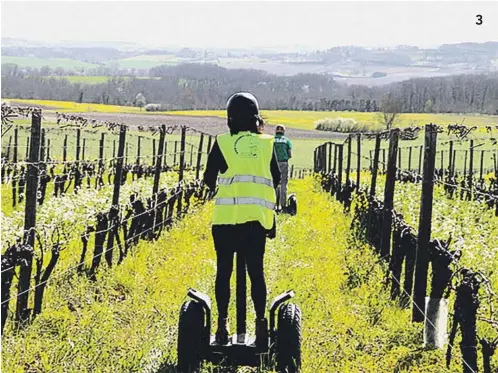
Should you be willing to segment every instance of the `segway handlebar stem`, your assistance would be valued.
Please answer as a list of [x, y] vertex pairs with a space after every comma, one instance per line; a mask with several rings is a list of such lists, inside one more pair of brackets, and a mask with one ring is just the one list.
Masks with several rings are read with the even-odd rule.
[[191, 298], [201, 303], [206, 309], [209, 313], [211, 310], [211, 300], [209, 296], [203, 293], [192, 288], [189, 288], [188, 291], [187, 295]]
[[209, 341], [210, 330], [211, 324], [211, 300], [209, 296], [192, 288], [189, 288], [187, 294], [188, 296], [198, 302], [202, 305], [206, 312], [206, 323], [205, 328], [206, 326], [207, 340]]
[[295, 296], [295, 292], [293, 290], [289, 290], [275, 297], [270, 307], [270, 331], [274, 330], [275, 324], [275, 313], [277, 309], [281, 304], [294, 297]]

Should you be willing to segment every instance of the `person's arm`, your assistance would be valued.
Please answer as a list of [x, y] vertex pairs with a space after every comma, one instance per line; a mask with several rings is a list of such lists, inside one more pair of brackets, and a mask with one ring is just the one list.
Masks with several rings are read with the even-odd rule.
[[281, 172], [279, 167], [275, 149], [273, 149], [273, 153], [270, 165], [270, 168], [272, 176], [273, 182], [275, 188], [280, 184], [281, 178]]
[[290, 140], [288, 140], [287, 143], [288, 147], [287, 152], [288, 150], [288, 155], [289, 159], [292, 158], [292, 144]]
[[211, 191], [215, 191], [217, 179], [219, 172], [225, 172], [228, 167], [219, 147], [216, 140], [215, 141], [209, 154], [205, 171], [203, 175], [203, 179], [204, 183], [208, 186]]

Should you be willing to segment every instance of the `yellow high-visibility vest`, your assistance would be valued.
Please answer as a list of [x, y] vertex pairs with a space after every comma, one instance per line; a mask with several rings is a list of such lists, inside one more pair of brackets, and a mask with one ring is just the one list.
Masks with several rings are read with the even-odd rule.
[[228, 133], [217, 136], [217, 142], [229, 169], [218, 176], [218, 191], [215, 197], [215, 204], [212, 225], [219, 225], [226, 224], [231, 225], [245, 223], [251, 221], [259, 221], [265, 229], [271, 229], [274, 221], [274, 209], [276, 201], [276, 195], [270, 168], [273, 151], [274, 140], [273, 136], [244, 131], [234, 135]]

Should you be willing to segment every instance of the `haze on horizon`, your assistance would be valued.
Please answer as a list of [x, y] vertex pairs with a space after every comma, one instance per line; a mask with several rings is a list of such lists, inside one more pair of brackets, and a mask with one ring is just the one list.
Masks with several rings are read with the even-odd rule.
[[[134, 2], [112, 1], [89, 2], [1, 1], [1, 36], [48, 42], [66, 41], [75, 42], [128, 42], [156, 48], [179, 47], [204, 48], [256, 48], [325, 49], [337, 46], [352, 45], [366, 47], [390, 47], [405, 45], [432, 48], [443, 44], [498, 41], [498, 2], [303, 2]], [[476, 25], [476, 14], [483, 15], [483, 25]]]

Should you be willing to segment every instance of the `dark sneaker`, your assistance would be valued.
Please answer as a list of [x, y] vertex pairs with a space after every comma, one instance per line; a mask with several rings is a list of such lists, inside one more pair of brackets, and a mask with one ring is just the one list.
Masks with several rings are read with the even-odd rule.
[[229, 341], [229, 331], [228, 318], [224, 318], [226, 319], [219, 319], [218, 322], [218, 328], [215, 334], [215, 340], [216, 344], [221, 345], [227, 345]]

